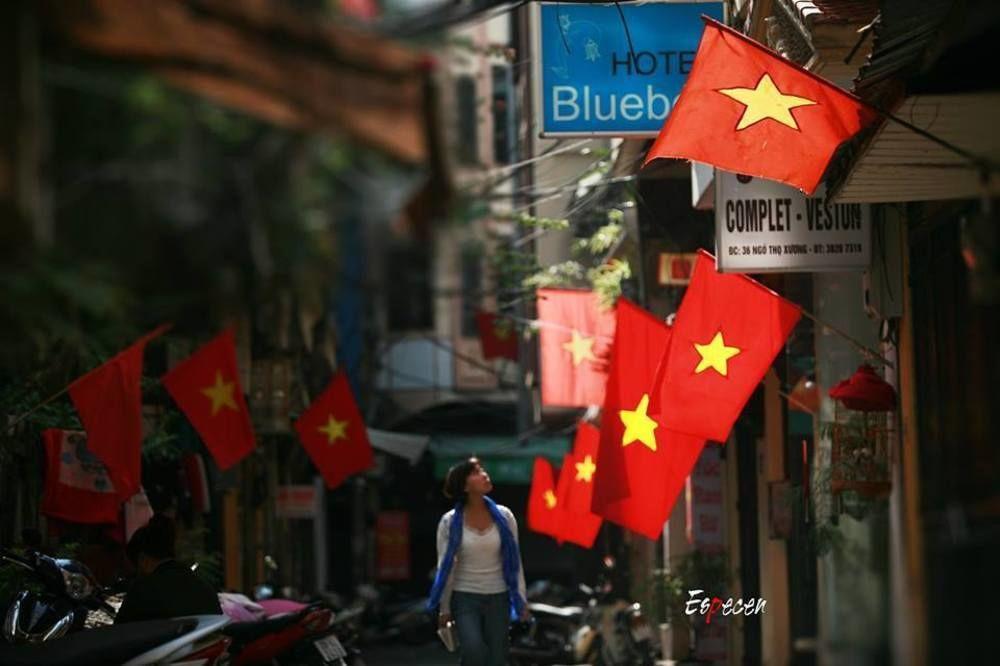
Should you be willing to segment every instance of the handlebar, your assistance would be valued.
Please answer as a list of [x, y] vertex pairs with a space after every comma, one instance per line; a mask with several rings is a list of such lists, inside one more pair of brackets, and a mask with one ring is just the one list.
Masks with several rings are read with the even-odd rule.
[[21, 556], [14, 552], [7, 549], [0, 549], [0, 560], [16, 565], [31, 571], [36, 571], [36, 562], [33, 553], [27, 557]]

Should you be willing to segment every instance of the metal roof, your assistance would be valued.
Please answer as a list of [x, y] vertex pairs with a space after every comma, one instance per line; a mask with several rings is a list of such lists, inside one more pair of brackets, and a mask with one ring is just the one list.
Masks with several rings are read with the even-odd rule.
[[[836, 202], [895, 202], [975, 198], [985, 193], [979, 172], [963, 158], [931, 141], [893, 122], [887, 122], [875, 132], [867, 146], [855, 160], [849, 172], [845, 172], [835, 198]], [[996, 161], [1000, 161], [1000, 134], [997, 130], [997, 122], [1000, 117], [1000, 91], [959, 95], [927, 95], [908, 97], [894, 114], [961, 148]], [[1000, 193], [1000, 175], [994, 174], [988, 186], [993, 194]]]
[[[972, 0], [960, 4], [950, 0], [881, 0], [881, 14], [874, 26], [873, 51], [855, 81], [855, 92], [865, 100], [958, 147], [995, 163], [1000, 162], [1000, 133], [995, 126], [1000, 115], [1000, 91], [988, 80], [965, 76], [974, 83], [968, 88], [937, 89], [923, 85], [917, 94], [916, 81], [924, 81], [942, 57], [966, 48], [971, 38], [990, 42], [986, 28], [974, 24], [992, 21], [990, 2]], [[892, 121], [884, 121], [879, 126], [862, 133], [844, 145], [828, 171], [828, 190], [837, 202], [891, 202], [971, 198], [1000, 191], [1000, 180], [994, 173], [988, 182], [967, 159]], [[984, 61], [967, 57], [960, 67], [981, 69]]]

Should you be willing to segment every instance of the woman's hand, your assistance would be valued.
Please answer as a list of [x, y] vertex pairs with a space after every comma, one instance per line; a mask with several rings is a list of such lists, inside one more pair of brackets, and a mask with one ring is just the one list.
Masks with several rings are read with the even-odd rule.
[[439, 613], [439, 619], [438, 623], [440, 628], [445, 627], [448, 623], [452, 621], [452, 617], [450, 613]]
[[519, 618], [521, 622], [526, 622], [524, 623], [530, 622], [531, 618], [531, 613], [529, 608], [525, 607], [522, 611]]

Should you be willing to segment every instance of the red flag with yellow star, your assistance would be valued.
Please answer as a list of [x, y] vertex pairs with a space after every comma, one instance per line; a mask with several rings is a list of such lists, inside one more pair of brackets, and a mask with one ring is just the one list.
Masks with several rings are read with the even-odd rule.
[[792, 63], [760, 44], [718, 22], [705, 18], [706, 26], [690, 73], [677, 101], [646, 158], [647, 163], [658, 158], [682, 158], [711, 164], [725, 170], [787, 183], [809, 194], [815, 191], [837, 147], [876, 119], [877, 113], [852, 95], [828, 81]]
[[243, 391], [240, 385], [234, 335], [232, 331], [227, 329], [168, 372], [162, 379], [164, 386], [195, 429], [212, 455], [220, 469], [227, 469], [252, 452], [255, 446], [255, 437]]
[[604, 397], [604, 390], [607, 379], [607, 355], [614, 335], [614, 311], [600, 307], [597, 295], [592, 291], [544, 289], [537, 291], [542, 404], [547, 406], [582, 407], [602, 404]]
[[144, 350], [147, 344], [167, 330], [170, 325], [163, 325], [144, 336], [103, 364], [74, 381], [68, 389], [69, 394], [87, 434], [89, 450], [104, 464], [115, 489], [123, 501], [138, 492], [141, 481], [142, 408], [141, 383]]
[[480, 338], [483, 358], [487, 360], [498, 358], [505, 358], [516, 361], [518, 360], [518, 338], [517, 331], [511, 319], [505, 319], [492, 312], [477, 311], [475, 316]]
[[564, 540], [586, 548], [592, 548], [603, 522], [601, 517], [591, 512], [591, 505], [600, 431], [594, 425], [584, 422], [579, 424], [572, 454], [565, 456], [563, 466], [560, 470], [557, 497], [562, 510], [559, 514], [559, 536]]
[[570, 504], [574, 494], [578, 494], [578, 487], [581, 483], [576, 470], [577, 460], [573, 454], [566, 454], [563, 459], [563, 463], [558, 475], [556, 492], [557, 504], [555, 514], [555, 535], [560, 544], [567, 542], [586, 548], [592, 547], [602, 524], [602, 519], [589, 511], [579, 512], [571, 510]]
[[745, 275], [717, 273], [714, 256], [702, 250], [697, 259], [691, 280], [676, 316], [672, 342], [657, 371], [657, 386], [653, 401], [670, 429], [711, 440], [725, 443], [737, 418], [800, 318], [801, 309]]
[[670, 425], [651, 410], [650, 399], [654, 386], [657, 363], [671, 342], [671, 328], [648, 312], [624, 299], [619, 299], [616, 309], [616, 332], [610, 359], [610, 372], [602, 415], [598, 457], [599, 466], [594, 477], [592, 511], [606, 519], [652, 539], [658, 538], [680, 491], [704, 444], [704, 439], [670, 431]]
[[559, 505], [556, 490], [555, 477], [551, 463], [543, 457], [537, 457], [534, 461], [533, 471], [527, 510], [527, 522], [530, 530], [558, 538], [558, 513]]
[[294, 424], [295, 428], [304, 447], [323, 477], [328, 487], [333, 489], [350, 476], [371, 468], [374, 463], [373, 452], [368, 437], [366, 425], [356, 405], [346, 374], [339, 370], [335, 375], [329, 386], [318, 396]]

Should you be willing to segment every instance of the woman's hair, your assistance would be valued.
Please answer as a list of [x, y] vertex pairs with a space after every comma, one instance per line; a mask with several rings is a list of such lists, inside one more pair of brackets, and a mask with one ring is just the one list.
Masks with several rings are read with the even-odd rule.
[[474, 457], [470, 458], [454, 465], [448, 470], [445, 480], [443, 490], [444, 495], [450, 499], [463, 502], [467, 501], [467, 494], [465, 488], [468, 477], [478, 468], [480, 464], [478, 458]]
[[146, 525], [138, 529], [129, 541], [126, 550], [128, 557], [134, 564], [138, 563], [139, 556], [143, 554], [155, 559], [170, 559], [175, 557], [175, 529], [174, 522], [164, 514], [155, 514]]

